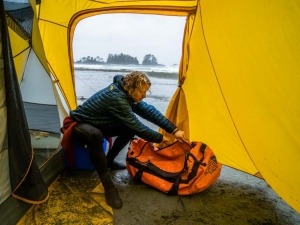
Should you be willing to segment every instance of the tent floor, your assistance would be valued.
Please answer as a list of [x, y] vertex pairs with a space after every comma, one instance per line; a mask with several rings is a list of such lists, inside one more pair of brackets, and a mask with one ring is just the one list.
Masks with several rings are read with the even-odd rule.
[[46, 203], [32, 206], [19, 222], [18, 225], [31, 224], [101, 224], [128, 225], [136, 224], [153, 225], [163, 225], [167, 224], [174, 225], [180, 225], [185, 224], [194, 225], [198, 224], [226, 225], [230, 224], [235, 225], [260, 225], [264, 224], [289, 225], [293, 225], [300, 224], [300, 214], [296, 212], [283, 201], [263, 180], [230, 168], [223, 166], [220, 178], [209, 188], [201, 193], [190, 196], [169, 196], [159, 192], [145, 185], [134, 182], [128, 174], [126, 170], [110, 172], [123, 200], [123, 207], [117, 210], [113, 210], [106, 205], [101, 184], [95, 171], [71, 171], [64, 170], [49, 187], [50, 197]]
[[[20, 219], [32, 206], [32, 205], [16, 199], [11, 196], [5, 200], [0, 206], [0, 224], [9, 225], [15, 225]], [[40, 167], [41, 175], [48, 186], [53, 183], [53, 182], [59, 175], [64, 169], [63, 152], [62, 150], [55, 150], [51, 156], [46, 160], [48, 161], [41, 166]]]
[[94, 171], [70, 171], [64, 170], [50, 186], [49, 189], [50, 196], [46, 203], [39, 205], [33, 205], [23, 218], [18, 223], [19, 225], [24, 224], [76, 224], [80, 225], [87, 224], [112, 224], [113, 218], [113, 213], [111, 208], [105, 203], [104, 190], [102, 185]]

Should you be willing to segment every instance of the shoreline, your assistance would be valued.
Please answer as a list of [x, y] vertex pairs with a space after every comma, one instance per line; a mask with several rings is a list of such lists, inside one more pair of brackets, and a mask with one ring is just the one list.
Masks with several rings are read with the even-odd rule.
[[[178, 73], [174, 72], [164, 72], [152, 71], [148, 71], [138, 70], [142, 72], [143, 72], [152, 77], [161, 78], [178, 79]], [[135, 70], [125, 69], [115, 69], [91, 68], [74, 68], [75, 71], [91, 71], [108, 72], [115, 72], [128, 73], [133, 71]]]

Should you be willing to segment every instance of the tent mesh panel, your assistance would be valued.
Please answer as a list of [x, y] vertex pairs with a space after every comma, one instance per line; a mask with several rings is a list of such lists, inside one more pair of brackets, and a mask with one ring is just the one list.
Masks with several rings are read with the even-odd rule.
[[56, 105], [47, 105], [28, 103], [25, 102], [24, 105], [25, 110], [28, 124], [30, 130], [34, 130], [45, 131], [59, 134], [60, 132], [60, 122], [59, 118], [58, 109]]
[[12, 10], [7, 10], [6, 12], [8, 16], [7, 19], [7, 23], [9, 27], [13, 30], [21, 37], [25, 40], [31, 39], [32, 34], [33, 18], [33, 11], [31, 7], [27, 6], [28, 7]]

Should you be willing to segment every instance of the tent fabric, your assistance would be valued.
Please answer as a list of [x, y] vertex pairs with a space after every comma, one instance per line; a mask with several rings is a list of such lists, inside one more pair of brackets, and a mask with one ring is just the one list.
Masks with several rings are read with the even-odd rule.
[[222, 163], [252, 174], [259, 172], [270, 186], [295, 209], [299, 211], [300, 192], [297, 190], [300, 185], [300, 176], [294, 172], [299, 170], [299, 147], [300, 121], [298, 116], [300, 111], [299, 72], [299, 57], [300, 52], [298, 39], [300, 35], [299, 16], [300, 5], [298, 1], [274, 1], [270, 4], [260, 1], [243, 2], [237, 1], [222, 1], [216, 6], [216, 1], [200, 1], [192, 37], [189, 43], [190, 57], [186, 80], [183, 86], [187, 100], [187, 106], [189, 113], [191, 139], [200, 139], [209, 144], [215, 151]]
[[[165, 116], [171, 121], [180, 129], [185, 131], [185, 137], [190, 137], [189, 128], [189, 119], [186, 102], [186, 98], [183, 89], [181, 88], [186, 78], [186, 73], [188, 68], [189, 56], [189, 50], [188, 45], [190, 38], [191, 33], [195, 19], [195, 13], [191, 12], [187, 17], [187, 21], [185, 27], [183, 42], [182, 55], [179, 68], [178, 87], [173, 97], [169, 103], [168, 107], [166, 111]], [[159, 129], [159, 132], [166, 136], [172, 136], [162, 129]], [[164, 146], [159, 146], [162, 147]]]
[[[38, 20], [33, 19], [32, 46], [46, 72], [50, 73], [61, 122], [64, 112], [76, 107], [75, 81], [73, 63], [72, 42], [76, 26], [82, 19], [107, 13], [127, 13], [156, 14], [170, 16], [183, 16], [187, 18], [186, 26], [182, 46], [182, 56], [180, 65], [178, 87], [168, 107], [166, 115], [180, 127], [185, 130], [191, 140], [203, 141], [213, 149], [221, 163], [253, 175], [260, 174], [276, 193], [300, 213], [300, 193], [298, 189], [300, 185], [300, 166], [297, 161], [300, 157], [300, 118], [300, 105], [299, 72], [300, 46], [299, 42], [300, 32], [300, 4], [299, 0], [271, 1], [254, 0], [249, 2], [234, 0], [185, 0], [171, 1], [159, 0], [145, 1], [141, 0], [125, 1], [105, 0], [100, 2], [96, 1], [82, 0], [73, 1], [43, 0], [32, 9]], [[24, 62], [30, 54], [26, 47], [27, 42], [11, 29], [10, 38], [21, 45], [12, 45], [17, 74], [19, 82], [23, 80]]]
[[[298, 117], [300, 109], [299, 98], [299, 47], [299, 2], [295, 0], [269, 2], [256, 0], [249, 2], [242, 2], [235, 0], [220, 1], [216, 0], [186, 1], [104, 1], [100, 2], [90, 1], [57, 1], [43, 0], [39, 7], [39, 24], [48, 62], [70, 107], [74, 108], [76, 104], [74, 86], [74, 77], [72, 53], [72, 38], [76, 24], [82, 19], [98, 14], [119, 12], [148, 13], [167, 15], [181, 11], [178, 15], [187, 17], [181, 61], [179, 86], [168, 108], [168, 116], [173, 117], [180, 126], [187, 130], [190, 140], [200, 140], [210, 145], [215, 151], [221, 163], [251, 174], [260, 174], [277, 193], [299, 212], [300, 210], [299, 175], [293, 171], [299, 171], [299, 141], [300, 126]], [[280, 157], [283, 148], [286, 157]]]
[[[1, 123], [1, 130], [7, 131], [7, 144], [6, 146], [8, 154], [2, 159], [8, 167], [5, 171], [8, 173], [3, 173], [3, 176], [9, 175], [9, 182], [11, 186], [11, 194], [16, 198], [29, 203], [40, 203], [46, 201], [48, 197], [48, 192], [47, 187], [42, 178], [38, 167], [34, 159], [34, 154], [31, 145], [30, 135], [27, 123], [20, 90], [19, 81], [16, 72], [14, 62], [12, 56], [11, 42], [9, 38], [8, 28], [6, 24], [6, 21], [3, 2], [1, 1], [0, 9], [1, 13], [1, 39], [2, 49], [1, 54], [3, 58], [1, 77], [4, 81], [1, 85], [1, 89], [5, 89], [5, 93], [1, 93], [5, 100], [6, 106], [6, 112], [4, 112], [3, 117], [5, 123]], [[5, 195], [1, 200], [4, 200], [9, 196]], [[1, 146], [6, 143], [2, 140]], [[6, 187], [1, 182], [1, 187]]]
[[[8, 154], [7, 134], [6, 123], [7, 125], [6, 110], [5, 92], [4, 77], [4, 67], [2, 49], [2, 37], [0, 34], [0, 89], [0, 119], [1, 123], [0, 130], [0, 171], [2, 171], [0, 178], [0, 205], [11, 193], [11, 188], [10, 184], [9, 173], [2, 172], [5, 171], [9, 171]], [[0, 26], [1, 28], [1, 23]]]
[[[8, 2], [7, 2], [5, 6], [7, 14], [9, 15], [7, 18], [7, 24], [15, 30], [18, 34], [21, 37], [25, 40], [31, 39], [32, 29], [33, 11], [31, 6], [27, 3], [28, 4], [21, 4], [23, 6], [19, 7], [18, 7], [20, 4], [16, 4]], [[21, 24], [21, 26], [18, 25]]]
[[49, 75], [42, 65], [39, 61], [37, 56], [32, 49], [27, 56], [27, 62], [23, 72], [22, 81], [20, 85], [21, 92], [27, 118], [28, 125], [30, 130], [37, 130], [60, 134], [60, 122], [59, 118], [58, 109], [51, 79]]
[[58, 112], [57, 106], [46, 105], [42, 104], [36, 104], [28, 103], [24, 102], [24, 108], [26, 112], [27, 116], [28, 128], [29, 126], [30, 130], [35, 130], [48, 132], [56, 134], [59, 134], [61, 126], [60, 125], [60, 120], [58, 120], [59, 115]]

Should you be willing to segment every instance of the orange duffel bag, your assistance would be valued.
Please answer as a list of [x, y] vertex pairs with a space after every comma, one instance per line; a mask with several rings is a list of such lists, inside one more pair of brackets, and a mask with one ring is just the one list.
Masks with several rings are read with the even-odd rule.
[[201, 142], [195, 142], [189, 143], [177, 141], [165, 147], [160, 149], [156, 147], [151, 143], [139, 138], [131, 140], [127, 154], [126, 160], [126, 164], [128, 172], [135, 180], [153, 187], [156, 189], [168, 194], [188, 195], [203, 191], [216, 181], [220, 175], [222, 165], [218, 162], [216, 157], [211, 148]]

